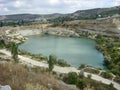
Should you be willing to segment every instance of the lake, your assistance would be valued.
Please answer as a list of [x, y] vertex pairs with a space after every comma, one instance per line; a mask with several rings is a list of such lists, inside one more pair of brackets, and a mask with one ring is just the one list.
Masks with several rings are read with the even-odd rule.
[[48, 56], [51, 54], [55, 54], [59, 59], [63, 59], [73, 66], [76, 67], [80, 66], [82, 64], [86, 64], [90, 65], [94, 67], [99, 67], [103, 68], [103, 55], [95, 48], [96, 44], [97, 43], [93, 40], [85, 38], [71, 37], [51, 36], [53, 35], [31, 35], [33, 36], [28, 36], [28, 38], [24, 43], [19, 46], [19, 49], [25, 50], [31, 53], [36, 54], [42, 54]]

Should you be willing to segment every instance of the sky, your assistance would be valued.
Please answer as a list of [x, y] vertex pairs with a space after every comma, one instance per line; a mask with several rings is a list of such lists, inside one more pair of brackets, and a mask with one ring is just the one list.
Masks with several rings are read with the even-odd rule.
[[120, 5], [120, 0], [0, 0], [0, 15], [15, 14], [29, 13], [32, 14], [45, 14], [60, 13], [70, 13], [74, 12], [78, 10], [82, 10], [96, 8], [111, 7]]

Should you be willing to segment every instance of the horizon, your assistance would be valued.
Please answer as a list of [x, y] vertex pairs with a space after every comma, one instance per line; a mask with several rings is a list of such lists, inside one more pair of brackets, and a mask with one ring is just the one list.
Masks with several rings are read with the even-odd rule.
[[23, 14], [36, 14], [40, 15], [38, 14], [44, 15], [49, 14], [53, 14], [57, 13], [62, 14], [67, 14], [72, 13], [79, 10], [85, 10], [99, 8], [107, 8], [111, 7], [118, 6], [120, 5], [120, 0], [104, 0], [100, 1], [92, 0], [85, 0], [87, 1], [81, 0], [73, 0], [75, 1], [69, 0], [43, 0], [45, 1], [34, 0], [28, 1], [30, 0], [10, 0], [12, 1], [6, 0], [0, 0], [0, 15], [6, 15]]

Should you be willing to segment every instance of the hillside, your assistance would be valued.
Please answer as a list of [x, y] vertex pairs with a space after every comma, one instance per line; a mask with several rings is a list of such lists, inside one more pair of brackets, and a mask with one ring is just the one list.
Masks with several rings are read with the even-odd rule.
[[21, 20], [26, 21], [44, 21], [42, 22], [51, 21], [56, 21], [54, 20], [59, 19], [59, 21], [65, 21], [74, 20], [78, 20], [91, 19], [102, 18], [115, 15], [118, 14], [120, 14], [120, 6], [115, 6], [117, 7], [105, 8], [100, 8], [85, 10], [79, 10], [73, 13], [67, 14], [60, 14], [58, 13], [45, 15], [31, 14], [22, 14], [6, 15], [1, 15], [0, 17], [0, 21], [10, 21], [8, 22], [13, 21], [17, 21]]
[[85, 32], [98, 34], [110, 36], [115, 36], [120, 37], [120, 16], [115, 16], [113, 17], [103, 18], [95, 20], [77, 20], [64, 22], [63, 24], [58, 24], [61, 25], [63, 27], [67, 27], [73, 29], [71, 30], [75, 30], [75, 32], [80, 33]]
[[102, 18], [115, 15], [116, 14], [120, 14], [120, 6], [115, 6], [117, 7], [105, 8], [99, 8], [86, 10], [82, 10], [76, 11], [76, 12], [72, 14], [73, 18], [80, 19], [91, 19]]

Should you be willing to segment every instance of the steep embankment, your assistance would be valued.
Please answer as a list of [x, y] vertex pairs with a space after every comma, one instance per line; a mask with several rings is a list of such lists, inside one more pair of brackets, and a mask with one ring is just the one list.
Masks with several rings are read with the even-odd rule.
[[73, 21], [65, 22], [60, 26], [65, 27], [67, 27], [73, 29], [75, 32], [80, 33], [85, 32], [99, 34], [111, 36], [115, 36], [120, 37], [120, 16], [116, 16], [116, 17], [103, 18], [96, 20], [79, 20]]

